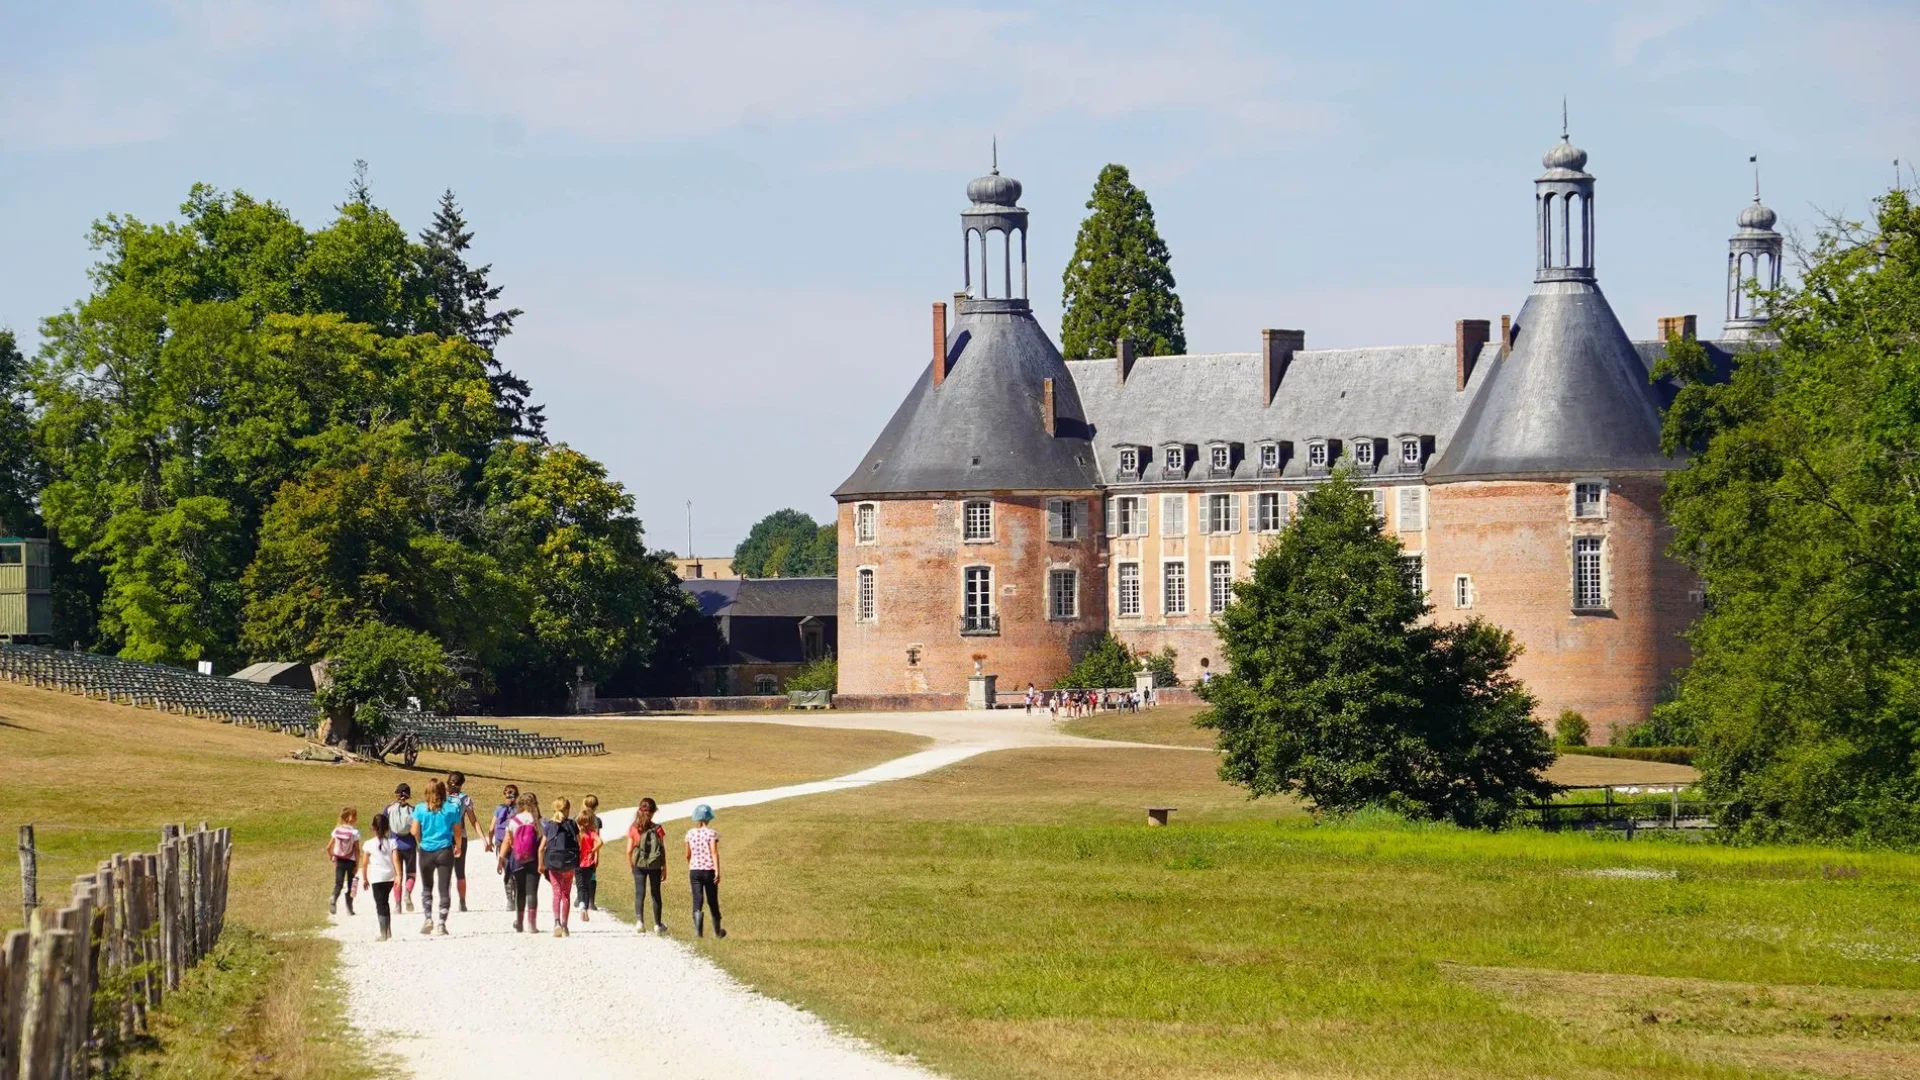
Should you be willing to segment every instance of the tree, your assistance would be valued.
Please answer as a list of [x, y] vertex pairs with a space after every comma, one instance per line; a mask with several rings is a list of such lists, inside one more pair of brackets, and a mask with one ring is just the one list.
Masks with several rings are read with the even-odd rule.
[[1570, 708], [1561, 710], [1554, 723], [1554, 740], [1556, 745], [1564, 747], [1583, 747], [1588, 745], [1590, 733], [1590, 725], [1585, 716], [1576, 710]]
[[1152, 208], [1145, 193], [1132, 184], [1126, 167], [1111, 163], [1101, 170], [1086, 206], [1091, 212], [1080, 226], [1073, 256], [1063, 275], [1062, 355], [1071, 360], [1112, 356], [1117, 338], [1129, 338], [1144, 355], [1184, 354], [1183, 309], [1169, 265], [1169, 249], [1156, 230]]
[[1304, 498], [1301, 513], [1253, 565], [1217, 624], [1230, 668], [1200, 688], [1210, 707], [1196, 722], [1220, 731], [1223, 779], [1247, 787], [1255, 796], [1288, 793], [1304, 798], [1320, 810], [1346, 812], [1377, 805], [1408, 816], [1471, 825], [1499, 825], [1527, 800], [1553, 791], [1542, 773], [1553, 757], [1545, 730], [1532, 717], [1535, 700], [1509, 673], [1518, 651], [1510, 633], [1481, 621], [1439, 627], [1421, 622], [1431, 609], [1404, 570], [1399, 542], [1383, 534], [1371, 501], [1341, 473]]
[[316, 695], [316, 705], [325, 713], [326, 727], [321, 733], [325, 742], [350, 744], [361, 738], [385, 735], [387, 714], [414, 706], [430, 711], [446, 711], [461, 680], [441, 644], [430, 635], [372, 621], [354, 627], [344, 635], [326, 668], [326, 681]]
[[1102, 634], [1069, 671], [1056, 680], [1054, 687], [1060, 689], [1094, 689], [1131, 688], [1140, 664], [1130, 649], [1111, 634]]
[[745, 578], [831, 576], [837, 574], [837, 530], [833, 524], [820, 525], [808, 514], [789, 508], [776, 511], [757, 522], [734, 551], [734, 572]]
[[1893, 191], [1879, 200], [1873, 224], [1829, 221], [1809, 251], [1800, 286], [1770, 299], [1776, 344], [1735, 353], [1729, 376], [1718, 380], [1697, 342], [1673, 341], [1659, 373], [1685, 380], [1665, 422], [1668, 448], [1691, 452], [1687, 465], [1670, 477], [1663, 505], [1676, 533], [1670, 550], [1701, 577], [1708, 604], [1690, 634], [1694, 659], [1647, 734], [1680, 741], [1695, 735], [1704, 788], [1727, 805], [1720, 822], [1734, 836], [1920, 844], [1920, 213], [1907, 192]]
[[43, 483], [43, 471], [32, 442], [32, 420], [24, 387], [27, 366], [11, 331], [0, 329], [0, 529], [7, 535], [36, 535], [42, 530], [36, 505], [39, 490]]
[[513, 321], [524, 312], [517, 308], [501, 310], [494, 308], [504, 289], [490, 283], [491, 264], [470, 268], [464, 257], [474, 237], [451, 190], [444, 191], [431, 226], [420, 234], [420, 245], [416, 256], [418, 277], [425, 303], [417, 329], [444, 337], [462, 337], [485, 351], [489, 382], [509, 430], [515, 435], [543, 439], [545, 428], [544, 406], [528, 404], [532, 388], [525, 380], [503, 367], [496, 354], [498, 343], [512, 332]]

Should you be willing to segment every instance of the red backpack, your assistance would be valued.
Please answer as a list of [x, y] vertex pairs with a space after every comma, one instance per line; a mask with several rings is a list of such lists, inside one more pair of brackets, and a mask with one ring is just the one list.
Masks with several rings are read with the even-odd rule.
[[537, 822], [515, 822], [512, 837], [512, 860], [518, 869], [533, 864], [536, 860], [540, 837], [540, 830]]

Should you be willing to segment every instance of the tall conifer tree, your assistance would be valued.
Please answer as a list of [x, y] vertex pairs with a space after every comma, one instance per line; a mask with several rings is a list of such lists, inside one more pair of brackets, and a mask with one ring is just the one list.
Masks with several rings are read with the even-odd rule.
[[1134, 185], [1125, 166], [1111, 163], [1102, 169], [1086, 207], [1092, 211], [1079, 228], [1074, 254], [1063, 276], [1062, 351], [1068, 360], [1113, 356], [1117, 338], [1130, 338], [1140, 352], [1151, 356], [1186, 352], [1182, 306], [1169, 265], [1169, 250], [1156, 229], [1152, 208], [1146, 194]]
[[444, 191], [431, 226], [420, 234], [419, 274], [424, 296], [424, 309], [417, 329], [442, 336], [462, 336], [485, 351], [489, 379], [497, 404], [514, 434], [544, 438], [543, 406], [529, 404], [530, 384], [502, 366], [496, 355], [497, 343], [512, 332], [513, 322], [523, 312], [516, 308], [497, 310], [490, 306], [500, 298], [503, 287], [490, 285], [491, 264], [471, 268], [464, 258], [473, 238], [452, 190]]

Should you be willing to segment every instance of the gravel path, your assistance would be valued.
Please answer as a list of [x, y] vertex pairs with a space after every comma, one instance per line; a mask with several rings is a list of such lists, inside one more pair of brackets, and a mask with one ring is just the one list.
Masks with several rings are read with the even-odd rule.
[[[376, 942], [371, 896], [357, 898], [358, 916], [336, 915], [325, 933], [339, 942], [350, 1021], [380, 1051], [391, 1053], [420, 1080], [527, 1080], [528, 1076], [670, 1078], [681, 1080], [934, 1080], [935, 1074], [836, 1031], [811, 1014], [752, 991], [682, 940], [645, 935], [607, 915], [590, 923], [573, 916], [571, 938], [517, 934], [490, 855], [476, 846], [467, 859], [472, 877], [469, 913], [452, 913], [447, 938], [419, 935], [420, 914], [395, 913], [393, 941]], [[684, 820], [698, 802], [722, 809], [848, 789], [923, 774], [986, 752], [1025, 746], [1074, 745], [1110, 748], [1129, 744], [1060, 735], [1045, 719], [956, 722], [953, 714], [899, 714], [883, 717], [809, 717], [801, 723], [826, 727], [883, 727], [933, 737], [934, 747], [835, 779], [691, 799], [662, 805], [658, 821]], [[664, 891], [670, 929], [683, 934], [689, 930], [685, 881], [678, 859], [671, 859]], [[612, 851], [622, 850], [633, 807], [602, 812]], [[551, 926], [550, 904], [543, 884], [541, 926]]]

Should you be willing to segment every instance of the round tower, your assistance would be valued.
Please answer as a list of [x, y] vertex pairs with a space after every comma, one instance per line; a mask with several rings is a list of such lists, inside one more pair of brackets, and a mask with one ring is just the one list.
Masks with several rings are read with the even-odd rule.
[[1780, 284], [1783, 237], [1774, 229], [1776, 214], [1761, 202], [1757, 156], [1754, 162], [1754, 193], [1752, 202], [1741, 210], [1736, 219], [1736, 230], [1729, 240], [1727, 305], [1723, 337], [1728, 340], [1744, 341], [1770, 337], [1765, 295], [1777, 290]]
[[1031, 314], [1027, 297], [1027, 211], [1018, 205], [1022, 185], [995, 168], [967, 185], [968, 205], [962, 212], [964, 294], [956, 294], [956, 310], [935, 303], [931, 360], [856, 470], [833, 494], [839, 505], [839, 691], [844, 695], [947, 694], [924, 704], [960, 704], [976, 671], [997, 676], [1002, 690], [1051, 684], [1107, 623], [1097, 474], [1084, 411], [1057, 348]]
[[1525, 647], [1515, 671], [1538, 697], [1543, 718], [1569, 708], [1582, 712], [1602, 737], [1646, 716], [1689, 653], [1681, 636], [1696, 611], [1689, 572], [1664, 555], [1669, 533], [1659, 506], [1665, 474], [1680, 464], [1662, 453], [1660, 403], [1645, 365], [1612, 311], [1594, 274], [1594, 177], [1586, 172], [1587, 154], [1572, 144], [1563, 129], [1562, 139], [1543, 156], [1544, 171], [1535, 181], [1537, 242], [1535, 284], [1514, 325], [1511, 350], [1487, 375], [1447, 445], [1429, 469], [1428, 567], [1436, 594], [1467, 598], [1458, 618], [1477, 615], [1515, 632]]

